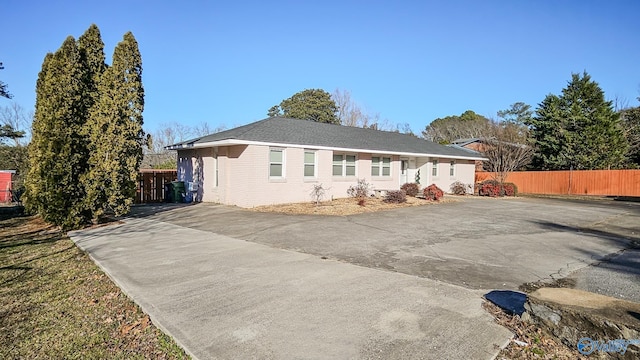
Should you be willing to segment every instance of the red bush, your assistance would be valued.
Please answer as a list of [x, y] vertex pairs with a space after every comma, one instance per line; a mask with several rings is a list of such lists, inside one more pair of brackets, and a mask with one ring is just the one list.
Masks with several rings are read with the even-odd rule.
[[423, 190], [423, 194], [427, 200], [434, 201], [438, 201], [442, 198], [444, 194], [442, 190], [434, 184], [432, 184], [428, 186]]
[[494, 180], [490, 180], [482, 182], [478, 186], [478, 195], [481, 196], [497, 197], [508, 196], [515, 196], [517, 193], [517, 186], [512, 183], [500, 183]]
[[419, 185], [416, 183], [406, 183], [401, 186], [401, 190], [405, 191], [406, 195], [408, 196], [415, 197], [419, 192]]

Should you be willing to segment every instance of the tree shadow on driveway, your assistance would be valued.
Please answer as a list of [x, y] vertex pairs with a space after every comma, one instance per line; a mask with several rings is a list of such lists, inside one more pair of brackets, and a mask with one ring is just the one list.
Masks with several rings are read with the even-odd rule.
[[623, 247], [636, 247], [640, 241], [640, 232], [637, 233], [632, 231], [627, 227], [609, 224], [605, 225], [610, 230], [598, 229], [594, 227], [574, 226], [565, 225], [557, 223], [545, 221], [531, 221], [543, 229], [555, 231], [578, 233], [585, 235], [607, 240], [616, 245]]
[[558, 231], [573, 232], [592, 237], [611, 245], [619, 250], [615, 252], [603, 253], [596, 250], [578, 246], [572, 246], [575, 251], [594, 260], [592, 264], [569, 275], [569, 277], [575, 280], [576, 287], [585, 290], [633, 301], [640, 301], [640, 233], [633, 225], [629, 226], [603, 223], [590, 227], [573, 227], [555, 223], [537, 222], [542, 228]]

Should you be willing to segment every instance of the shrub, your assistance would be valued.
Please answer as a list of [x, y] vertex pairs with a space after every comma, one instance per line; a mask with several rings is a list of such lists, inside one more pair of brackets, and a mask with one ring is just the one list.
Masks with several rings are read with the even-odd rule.
[[370, 195], [371, 189], [371, 185], [365, 181], [367, 180], [363, 178], [364, 179], [358, 179], [357, 184], [355, 185], [350, 186], [347, 191], [348, 195], [355, 198], [367, 197]]
[[478, 185], [478, 195], [483, 196], [497, 197], [508, 196], [513, 196], [517, 195], [517, 186], [512, 183], [501, 183], [495, 180], [488, 180], [483, 182]]
[[518, 191], [517, 186], [513, 183], [505, 183], [503, 184], [503, 188], [505, 195], [506, 196], [516, 196]]
[[365, 205], [367, 199], [370, 194], [371, 190], [371, 185], [364, 179], [358, 179], [357, 184], [349, 187], [346, 193], [351, 197], [358, 199], [358, 205], [363, 206]]
[[403, 190], [407, 196], [415, 197], [419, 192], [419, 185], [416, 183], [406, 183], [401, 186], [401, 190]]
[[311, 192], [310, 195], [312, 199], [315, 203], [317, 205], [321, 202], [325, 195], [327, 189], [324, 188], [322, 184], [314, 184]]
[[450, 189], [452, 194], [459, 195], [466, 195], [472, 189], [472, 185], [468, 184], [465, 184], [459, 181], [457, 181], [452, 184], [451, 185]]
[[385, 196], [383, 200], [384, 202], [389, 203], [403, 203], [407, 201], [406, 197], [407, 193], [403, 190], [394, 190], [392, 191], [388, 191]]
[[442, 198], [444, 194], [442, 190], [434, 184], [432, 184], [428, 186], [423, 190], [423, 194], [427, 200], [434, 201], [438, 201]]

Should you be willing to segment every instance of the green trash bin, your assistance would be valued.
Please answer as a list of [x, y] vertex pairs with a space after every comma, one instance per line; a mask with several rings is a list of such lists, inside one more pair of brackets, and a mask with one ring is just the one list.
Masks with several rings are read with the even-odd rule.
[[173, 202], [175, 203], [179, 203], [184, 202], [184, 197], [186, 192], [185, 189], [185, 183], [182, 181], [175, 181], [173, 182], [172, 182], [174, 194], [173, 198]]

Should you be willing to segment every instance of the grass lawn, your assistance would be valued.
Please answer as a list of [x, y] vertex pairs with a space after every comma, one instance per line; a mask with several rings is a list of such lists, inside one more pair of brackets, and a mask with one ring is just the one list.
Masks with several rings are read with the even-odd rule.
[[65, 234], [36, 217], [9, 217], [0, 215], [0, 359], [27, 358], [46, 358], [129, 359], [133, 358], [184, 359], [188, 357], [174, 341], [154, 326], [147, 315], [140, 310]]

